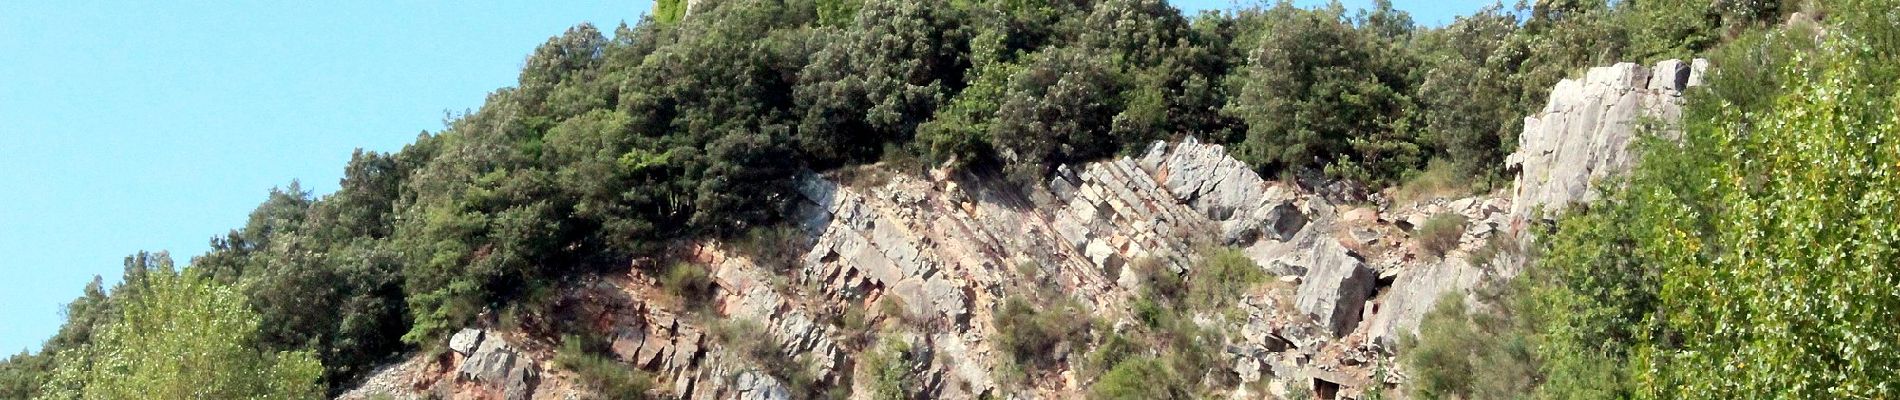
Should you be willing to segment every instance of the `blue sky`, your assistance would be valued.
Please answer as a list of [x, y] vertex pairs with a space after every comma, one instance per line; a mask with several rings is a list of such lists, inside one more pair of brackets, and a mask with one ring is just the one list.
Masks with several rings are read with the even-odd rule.
[[[320, 194], [333, 191], [352, 149], [394, 151], [423, 131], [440, 129], [445, 111], [478, 107], [489, 91], [513, 84], [521, 63], [537, 44], [584, 20], [607, 28], [644, 14], [648, 0], [586, 0], [553, 5], [527, 1], [461, 3], [409, 1], [269, 2], [0, 1], [0, 347], [0, 354], [35, 348], [62, 323], [61, 310], [95, 274], [115, 282], [124, 256], [140, 250], [169, 250], [181, 264], [206, 250], [209, 238], [239, 226], [270, 189], [296, 180]], [[1421, 23], [1437, 25], [1492, 1], [1396, 1]], [[1232, 0], [1176, 1], [1183, 9], [1231, 8]], [[1345, 2], [1350, 8], [1370, 4], [1369, 0]]]

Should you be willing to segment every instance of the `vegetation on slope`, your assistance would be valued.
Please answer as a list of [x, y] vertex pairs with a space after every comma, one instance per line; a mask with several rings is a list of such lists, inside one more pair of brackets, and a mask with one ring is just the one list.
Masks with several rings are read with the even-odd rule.
[[119, 310], [88, 344], [62, 350], [41, 396], [54, 399], [207, 398], [321, 399], [322, 387], [317, 384], [322, 368], [310, 351], [286, 352], [259, 351], [254, 345], [262, 320], [236, 291], [190, 271], [176, 271], [168, 261], [152, 266], [140, 265], [115, 294]]
[[[687, 16], [683, 1], [660, 1], [652, 18], [608, 32], [584, 24], [551, 39], [527, 58], [516, 86], [493, 91], [484, 105], [394, 153], [358, 152], [348, 164], [338, 192], [316, 197], [294, 184], [271, 193], [245, 226], [212, 240], [213, 251], [193, 259], [187, 273], [232, 288], [261, 319], [252, 346], [266, 354], [309, 351], [323, 363], [323, 381], [334, 394], [380, 363], [541, 292], [570, 276], [628, 265], [666, 266], [669, 247], [683, 240], [732, 237], [778, 222], [794, 197], [790, 179], [800, 171], [909, 159], [1003, 172], [1022, 182], [1037, 181], [1057, 163], [1079, 162], [1136, 150], [1148, 141], [1192, 135], [1229, 145], [1264, 174], [1292, 177], [1321, 175], [1385, 184], [1409, 180], [1431, 159], [1453, 166], [1467, 181], [1495, 182], [1524, 115], [1541, 103], [1548, 86], [1584, 66], [1615, 60], [1687, 55], [1734, 31], [1781, 15], [1775, 2], [1721, 0], [1708, 9], [1642, 1], [1539, 0], [1513, 10], [1489, 9], [1441, 28], [1421, 28], [1383, 0], [1366, 12], [1350, 14], [1339, 4], [1309, 10], [1282, 3], [1188, 17], [1160, 0], [966, 0], [938, 2], [883, 0], [704, 0]], [[95, 345], [138, 290], [95, 284], [69, 306], [67, 324], [36, 354], [19, 354], [0, 364], [0, 398], [40, 396], [50, 372], [72, 362], [52, 355]], [[1143, 373], [1152, 364], [1132, 364], [1120, 376]]]
[[1900, 361], [1899, 293], [1900, 231], [1893, 223], [1900, 212], [1900, 141], [1900, 93], [1891, 84], [1900, 74], [1893, 61], [1900, 50], [1899, 12], [1885, 2], [1845, 0], [1816, 5], [1830, 20], [1751, 34], [1725, 44], [1713, 55], [1719, 67], [1708, 87], [1691, 94], [1680, 141], [1656, 139], [1642, 145], [1644, 161], [1619, 185], [1609, 185], [1602, 202], [1563, 218], [1542, 241], [1543, 257], [1506, 288], [1495, 311], [1468, 313], [1456, 297], [1440, 305], [1422, 326], [1423, 337], [1408, 354], [1407, 365], [1419, 379], [1413, 389], [1420, 397], [1515, 398], [1530, 392], [1541, 398], [1891, 398], [1900, 393]]

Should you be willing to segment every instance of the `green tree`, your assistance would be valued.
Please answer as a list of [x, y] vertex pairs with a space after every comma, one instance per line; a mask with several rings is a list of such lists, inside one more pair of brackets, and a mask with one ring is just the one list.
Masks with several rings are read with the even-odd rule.
[[1504, 156], [1514, 147], [1527, 107], [1519, 104], [1511, 67], [1523, 61], [1507, 47], [1508, 41], [1517, 31], [1517, 17], [1497, 7], [1489, 7], [1468, 16], [1460, 17], [1448, 26], [1422, 32], [1415, 43], [1421, 59], [1422, 78], [1417, 89], [1420, 121], [1424, 126], [1423, 142], [1430, 144], [1433, 156], [1453, 164], [1458, 175], [1480, 178], [1501, 178]]
[[1395, 50], [1402, 46], [1381, 41], [1382, 35], [1400, 34], [1407, 20], [1396, 17], [1367, 18], [1359, 22], [1369, 28], [1362, 32], [1337, 3], [1325, 9], [1304, 10], [1285, 2], [1266, 12], [1271, 28], [1264, 34], [1254, 55], [1255, 62], [1229, 80], [1239, 88], [1226, 111], [1246, 124], [1246, 136], [1236, 149], [1239, 156], [1266, 171], [1326, 170], [1332, 176], [1387, 183], [1418, 167], [1421, 161], [1408, 113], [1413, 109], [1407, 55]]
[[1121, 147], [1122, 140], [1109, 134], [1115, 117], [1122, 109], [1122, 78], [1106, 60], [1077, 48], [1063, 48], [1043, 52], [1012, 78], [990, 126], [990, 133], [1001, 159], [1006, 162], [1009, 176], [1020, 183], [1035, 182], [1058, 164], [1089, 160], [1111, 154]]
[[802, 149], [816, 165], [826, 166], [844, 162], [860, 162], [874, 158], [886, 143], [907, 143], [919, 124], [928, 119], [951, 94], [963, 87], [965, 70], [969, 68], [966, 32], [961, 14], [955, 9], [921, 2], [874, 0], [864, 3], [850, 29], [827, 34], [828, 42], [802, 70], [793, 94], [802, 113], [798, 136]]
[[[1529, 376], [1538, 398], [1892, 398], [1900, 359], [1887, 349], [1900, 344], [1890, 311], [1900, 299], [1892, 290], [1870, 289], [1900, 280], [1890, 268], [1897, 256], [1890, 220], [1899, 201], [1884, 189], [1895, 185], [1900, 148], [1887, 138], [1900, 133], [1895, 110], [1900, 98], [1888, 83], [1898, 72], [1890, 62], [1897, 47], [1877, 44], [1895, 29], [1874, 19], [1847, 19], [1823, 33], [1798, 26], [1786, 31], [1751, 34], [1717, 50], [1708, 86], [1691, 92], [1677, 140], [1646, 139], [1638, 147], [1642, 161], [1623, 180], [1605, 185], [1603, 202], [1567, 214], [1544, 239], [1539, 258], [1503, 297], [1517, 299], [1483, 312], [1434, 311], [1420, 328], [1423, 335], [1405, 359], [1423, 394], [1490, 398], [1482, 381], [1460, 377]], [[1523, 375], [1472, 372], [1497, 363], [1486, 357], [1498, 337], [1528, 342], [1534, 373]], [[1867, 3], [1844, 1], [1827, 5], [1852, 16], [1892, 11]], [[1491, 317], [1514, 321], [1509, 332], [1484, 328]]]
[[255, 338], [261, 319], [245, 305], [244, 299], [236, 290], [213, 282], [189, 270], [182, 273], [160, 268], [139, 279], [137, 295], [125, 299], [119, 319], [107, 326], [89, 345], [63, 351], [45, 395], [50, 398], [97, 399], [166, 398], [229, 398], [296, 399], [320, 398], [322, 391], [317, 383], [322, 371], [314, 356], [307, 352], [266, 352], [255, 349]]

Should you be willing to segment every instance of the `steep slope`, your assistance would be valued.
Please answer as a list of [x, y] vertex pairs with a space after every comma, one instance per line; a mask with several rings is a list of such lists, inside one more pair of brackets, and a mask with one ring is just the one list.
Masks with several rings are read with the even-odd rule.
[[[1134, 323], [1143, 285], [1137, 265], [1191, 274], [1210, 247], [1237, 246], [1274, 280], [1244, 293], [1232, 312], [1195, 315], [1193, 320], [1223, 334], [1215, 382], [1232, 382], [1235, 396], [1286, 395], [1294, 389], [1353, 397], [1368, 389], [1403, 384], [1403, 374], [1389, 367], [1399, 338], [1413, 333], [1424, 312], [1444, 293], [1467, 293], [1485, 278], [1515, 275], [1523, 260], [1509, 254], [1473, 259], [1495, 237], [1510, 237], [1535, 210], [1588, 200], [1591, 183], [1628, 167], [1627, 145], [1645, 116], [1672, 118], [1679, 112], [1681, 91], [1697, 81], [1703, 64], [1670, 61], [1652, 70], [1631, 64], [1592, 69], [1584, 80], [1559, 83], [1546, 110], [1527, 119], [1520, 152], [1509, 158], [1518, 175], [1514, 191], [1484, 196], [1393, 205], [1383, 194], [1355, 203], [1263, 179], [1216, 144], [1155, 142], [1143, 155], [1062, 168], [1047, 183], [1026, 189], [983, 174], [941, 172], [925, 177], [885, 173], [874, 167], [826, 176], [806, 173], [797, 182], [801, 198], [791, 237], [762, 252], [724, 243], [692, 244], [690, 261], [710, 272], [713, 293], [710, 310], [693, 310], [635, 267], [626, 273], [568, 281], [541, 321], [566, 320], [602, 335], [616, 360], [655, 374], [665, 395], [686, 398], [792, 398], [801, 385], [845, 387], [863, 399], [876, 375], [861, 364], [882, 338], [908, 343], [909, 394], [932, 398], [974, 398], [992, 394], [1066, 398], [1087, 391], [1096, 378], [1082, 372], [1086, 348], [1056, 347], [1054, 368], [1027, 373], [1021, 381], [1006, 377], [1010, 356], [999, 344], [998, 310], [1012, 297], [1046, 296], [1072, 302], [1104, 332]], [[417, 355], [384, 369], [342, 398], [412, 397], [546, 399], [583, 395], [587, 392], [553, 362], [559, 339], [529, 326], [468, 329], [449, 340], [446, 353]], [[1453, 248], [1437, 255], [1422, 248], [1419, 229], [1435, 216], [1456, 214], [1463, 221]], [[762, 346], [778, 351], [768, 358], [749, 350]]]

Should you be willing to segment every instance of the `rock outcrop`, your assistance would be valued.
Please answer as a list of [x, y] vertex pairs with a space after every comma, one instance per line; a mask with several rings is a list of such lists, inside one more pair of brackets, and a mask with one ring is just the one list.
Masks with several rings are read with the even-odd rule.
[[385, 396], [396, 399], [416, 399], [461, 394], [466, 397], [520, 400], [563, 398], [573, 393], [569, 389], [540, 390], [541, 378], [546, 366], [521, 350], [504, 335], [494, 331], [470, 328], [459, 331], [450, 338], [449, 351], [433, 359], [417, 357], [404, 362], [387, 366], [372, 374], [369, 380], [359, 387], [338, 397], [344, 399], [371, 399]]
[[1375, 282], [1374, 272], [1336, 241], [1328, 239], [1321, 240], [1313, 248], [1305, 280], [1300, 285], [1295, 303], [1297, 308], [1336, 336], [1343, 336], [1350, 333], [1357, 327], [1367, 298], [1373, 293]]
[[[1285, 183], [1266, 181], [1226, 153], [1222, 146], [1189, 141], [1154, 144], [1144, 156], [1060, 168], [1046, 185], [1024, 188], [977, 175], [893, 176], [868, 186], [850, 187], [818, 174], [806, 174], [797, 185], [803, 201], [794, 219], [798, 232], [786, 255], [739, 254], [716, 243], [694, 245], [685, 258], [710, 270], [716, 293], [711, 315], [697, 315], [661, 299], [669, 297], [637, 269], [628, 276], [606, 276], [575, 284], [556, 302], [560, 318], [583, 321], [604, 335], [616, 360], [658, 376], [668, 395], [696, 399], [771, 399], [795, 397], [783, 371], [763, 369], [761, 361], [714, 336], [721, 328], [779, 350], [820, 387], [858, 383], [855, 361], [868, 346], [842, 322], [851, 313], [918, 326], [913, 343], [931, 357], [919, 360], [913, 394], [936, 399], [1015, 395], [1056, 396], [1083, 391], [1091, 383], [1067, 374], [1037, 377], [1029, 387], [1004, 387], [996, 371], [1006, 354], [996, 347], [993, 310], [1013, 296], [1058, 296], [1107, 321], [1130, 321], [1132, 300], [1143, 283], [1126, 270], [1139, 261], [1191, 275], [1204, 248], [1224, 244], [1243, 247], [1262, 269], [1282, 277], [1287, 288], [1253, 292], [1240, 300], [1246, 321], [1207, 320], [1242, 333], [1225, 345], [1232, 369], [1216, 372], [1287, 385], [1311, 385], [1315, 376], [1352, 388], [1370, 384], [1371, 370], [1385, 355], [1366, 345], [1366, 320], [1379, 321], [1381, 274], [1401, 274], [1413, 264], [1403, 228], [1378, 218], [1342, 218], [1340, 207]], [[468, 330], [450, 337], [454, 380], [408, 379], [409, 393], [457, 392], [466, 387], [486, 387], [542, 399], [546, 388], [572, 388], [568, 374], [544, 367], [556, 343], [509, 343], [492, 330]], [[1055, 356], [1072, 362], [1083, 352], [1072, 350]], [[414, 368], [387, 372], [419, 374], [438, 369]]]
[[1707, 60], [1697, 59], [1686, 63], [1679, 60], [1662, 61], [1652, 69], [1628, 62], [1590, 69], [1582, 80], [1567, 79], [1560, 82], [1552, 91], [1547, 105], [1537, 114], [1526, 118], [1517, 151], [1507, 158], [1507, 168], [1516, 172], [1512, 213], [1516, 221], [1525, 221], [1538, 208], [1553, 214], [1572, 203], [1592, 201], [1597, 194], [1592, 188], [1596, 181], [1628, 170], [1634, 161], [1628, 145], [1643, 131], [1644, 123], [1654, 123], [1653, 133], [1673, 136], [1676, 128], [1672, 125], [1680, 118], [1683, 92], [1701, 83], [1708, 64]]
[[[1508, 169], [1517, 173], [1510, 199], [1469, 199], [1416, 207], [1417, 212], [1403, 218], [1408, 226], [1419, 226], [1432, 215], [1457, 212], [1470, 221], [1461, 243], [1469, 250], [1499, 231], [1519, 232], [1541, 210], [1543, 218], [1553, 217], [1572, 204], [1595, 201], [1598, 181], [1628, 171], [1635, 161], [1630, 149], [1631, 142], [1645, 132], [1671, 137], [1680, 133], [1674, 125], [1680, 118], [1684, 92], [1701, 84], [1709, 62], [1699, 59], [1691, 61], [1667, 60], [1650, 69], [1629, 62], [1591, 69], [1582, 80], [1563, 80], [1553, 89], [1548, 104], [1538, 113], [1526, 118], [1518, 151], [1507, 158]], [[1485, 260], [1471, 260], [1469, 251], [1455, 251], [1437, 260], [1425, 260], [1394, 275], [1392, 285], [1381, 294], [1378, 313], [1370, 318], [1369, 339], [1381, 348], [1394, 349], [1400, 337], [1415, 334], [1417, 325], [1438, 299], [1452, 293], [1469, 299], [1470, 291], [1486, 279], [1514, 277], [1523, 267], [1522, 255], [1494, 251]]]
[[[1592, 70], [1585, 79], [1560, 83], [1546, 109], [1527, 119], [1520, 151], [1509, 158], [1519, 185], [1510, 192], [1456, 199], [1432, 198], [1401, 204], [1350, 185], [1326, 185], [1318, 192], [1262, 178], [1219, 146], [1196, 141], [1156, 142], [1138, 157], [1059, 167], [1046, 183], [1023, 188], [989, 176], [939, 171], [924, 177], [871, 172], [852, 180], [808, 172], [797, 179], [799, 202], [789, 239], [764, 251], [711, 242], [679, 244], [678, 259], [708, 271], [714, 285], [710, 303], [689, 307], [638, 266], [623, 274], [590, 276], [566, 283], [546, 316], [600, 334], [613, 359], [654, 376], [667, 397], [698, 399], [784, 399], [804, 396], [800, 388], [832, 387], [864, 392], [871, 375], [858, 363], [882, 335], [897, 335], [912, 347], [908, 396], [952, 399], [1072, 397], [1094, 383], [1075, 368], [1086, 349], [1056, 348], [1054, 369], [1011, 380], [1001, 374], [1009, 356], [999, 345], [994, 311], [1014, 296], [1062, 300], [1115, 327], [1134, 323], [1134, 300], [1146, 283], [1128, 271], [1137, 264], [1193, 276], [1205, 248], [1238, 247], [1273, 279], [1235, 299], [1236, 312], [1188, 316], [1206, 328], [1227, 333], [1220, 349], [1222, 369], [1205, 373], [1239, 380], [1234, 398], [1284, 395], [1297, 386], [1350, 396], [1373, 386], [1400, 382], [1401, 372], [1376, 381], [1373, 370], [1390, 368], [1398, 340], [1413, 333], [1425, 314], [1441, 297], [1466, 295], [1487, 279], [1515, 275], [1522, 262], [1514, 255], [1480, 250], [1527, 221], [1532, 210], [1590, 200], [1593, 182], [1630, 166], [1627, 148], [1645, 115], [1667, 122], [1679, 115], [1682, 91], [1698, 84], [1705, 62], [1665, 62], [1652, 69], [1626, 64]], [[572, 375], [551, 363], [559, 338], [527, 325], [520, 331], [472, 328], [451, 336], [443, 355], [418, 355], [375, 372], [363, 386], [343, 397], [555, 399], [586, 393]], [[1453, 249], [1427, 254], [1418, 244], [1416, 228], [1444, 213], [1461, 215], [1466, 222]], [[905, 328], [873, 331], [873, 320]]]

